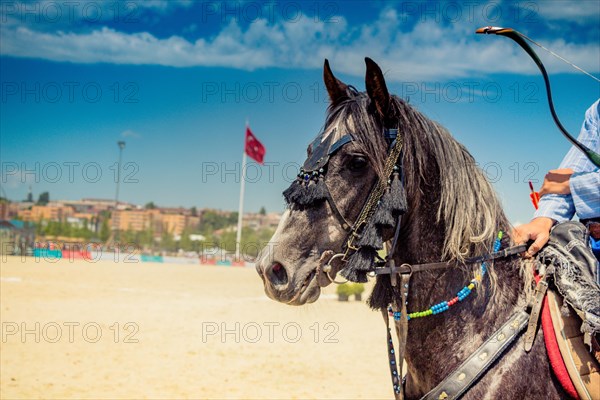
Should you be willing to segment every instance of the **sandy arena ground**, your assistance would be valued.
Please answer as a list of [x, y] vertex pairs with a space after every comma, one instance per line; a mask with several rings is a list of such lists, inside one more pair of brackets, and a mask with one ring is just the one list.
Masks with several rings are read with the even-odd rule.
[[291, 307], [271, 301], [264, 294], [260, 278], [252, 268], [187, 265], [95, 262], [61, 260], [55, 263], [29, 258], [7, 257], [0, 261], [0, 290], [2, 333], [0, 357], [0, 395], [2, 399], [25, 398], [110, 398], [293, 399], [379, 399], [392, 397], [385, 345], [385, 329], [379, 313], [371, 311], [363, 302], [338, 302], [330, 286], [316, 304], [300, 307]]

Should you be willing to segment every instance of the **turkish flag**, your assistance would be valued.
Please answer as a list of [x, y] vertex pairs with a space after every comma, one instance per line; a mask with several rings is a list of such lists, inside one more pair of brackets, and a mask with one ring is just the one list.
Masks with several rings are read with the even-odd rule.
[[246, 128], [245, 149], [245, 153], [259, 164], [263, 164], [263, 159], [266, 152], [265, 147], [257, 139], [252, 132], [249, 127]]

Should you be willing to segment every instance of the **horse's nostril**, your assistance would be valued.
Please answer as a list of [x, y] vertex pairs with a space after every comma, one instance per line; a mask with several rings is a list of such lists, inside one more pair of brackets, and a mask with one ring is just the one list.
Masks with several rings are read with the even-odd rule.
[[275, 262], [271, 266], [267, 272], [268, 279], [270, 280], [272, 284], [277, 285], [286, 285], [288, 282], [288, 278], [287, 273], [284, 267], [280, 263]]

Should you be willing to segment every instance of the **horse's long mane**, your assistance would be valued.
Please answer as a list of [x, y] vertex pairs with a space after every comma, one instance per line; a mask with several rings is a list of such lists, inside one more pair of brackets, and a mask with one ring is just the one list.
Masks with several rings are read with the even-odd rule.
[[[426, 202], [424, 188], [433, 185], [437, 186], [437, 209], [436, 222], [444, 226], [444, 241], [441, 258], [461, 260], [468, 255], [482, 254], [489, 251], [499, 227], [507, 228], [508, 224], [500, 203], [491, 185], [468, 151], [450, 135], [444, 127], [426, 117], [406, 102], [395, 96], [390, 96], [390, 117], [385, 123], [388, 128], [398, 128], [404, 143], [403, 157], [404, 183], [409, 198], [416, 202], [422, 200]], [[366, 94], [350, 87], [348, 91], [349, 97], [337, 104], [332, 104], [328, 111], [327, 124], [343, 124], [346, 129], [338, 129], [339, 136], [349, 131], [372, 162], [380, 178], [387, 153], [387, 145], [382, 133], [383, 128], [374, 116], [374, 111]]]

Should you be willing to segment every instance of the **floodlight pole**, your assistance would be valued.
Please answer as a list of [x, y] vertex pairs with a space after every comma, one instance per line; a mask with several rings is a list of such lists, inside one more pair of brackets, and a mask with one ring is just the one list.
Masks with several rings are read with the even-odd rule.
[[[126, 144], [125, 141], [119, 141], [117, 142], [119, 149], [119, 153], [117, 169], [116, 189], [115, 202], [114, 211], [116, 212], [118, 208], [119, 200], [120, 177], [121, 169], [122, 156], [123, 148], [124, 150]], [[118, 233], [119, 231], [118, 226], [115, 230], [115, 235], [117, 239], [118, 237]]]

